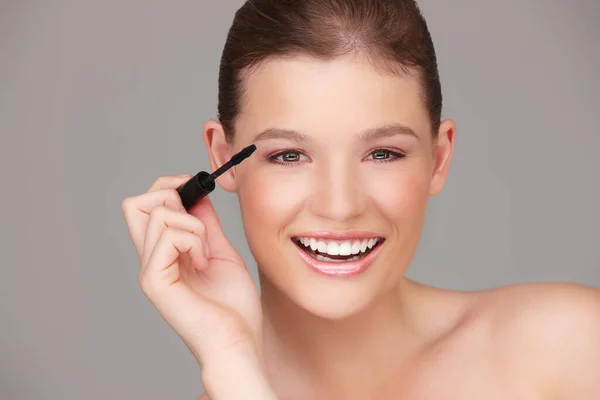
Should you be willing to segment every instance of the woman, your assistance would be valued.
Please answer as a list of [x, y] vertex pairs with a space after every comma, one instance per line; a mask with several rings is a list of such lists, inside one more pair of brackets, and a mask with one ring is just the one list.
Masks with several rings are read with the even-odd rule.
[[175, 190], [192, 175], [159, 178], [147, 193], [124, 200], [123, 211], [140, 260], [140, 284], [144, 293], [185, 342], [201, 366], [206, 399], [600, 399], [600, 297], [595, 289], [574, 285], [546, 284], [520, 285], [469, 293], [436, 289], [410, 281], [404, 276], [418, 245], [429, 197], [440, 193], [446, 180], [455, 142], [455, 122], [441, 119], [442, 99], [434, 48], [426, 24], [413, 0], [256, 0], [247, 2], [236, 15], [224, 49], [219, 78], [219, 119], [206, 122], [203, 134], [213, 170], [226, 162], [232, 154], [254, 142], [258, 148], [250, 158], [218, 179], [222, 188], [238, 194], [246, 237], [260, 272], [260, 298], [243, 261], [224, 235], [208, 197], [186, 213]]

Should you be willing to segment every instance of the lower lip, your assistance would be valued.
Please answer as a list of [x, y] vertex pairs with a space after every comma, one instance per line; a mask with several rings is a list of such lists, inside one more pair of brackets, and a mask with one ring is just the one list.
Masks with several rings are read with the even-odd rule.
[[336, 263], [321, 261], [312, 257], [294, 243], [295, 246], [300, 256], [305, 263], [316, 272], [329, 276], [342, 277], [348, 277], [360, 274], [367, 270], [373, 262], [379, 251], [383, 243], [378, 244], [377, 247], [364, 257], [358, 260], [346, 262], [336, 262]]

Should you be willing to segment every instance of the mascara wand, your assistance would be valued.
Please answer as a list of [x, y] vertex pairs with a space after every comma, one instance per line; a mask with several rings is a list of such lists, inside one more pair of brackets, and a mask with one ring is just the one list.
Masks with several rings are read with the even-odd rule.
[[256, 150], [256, 146], [252, 144], [233, 156], [230, 160], [211, 174], [205, 171], [201, 171], [188, 181], [177, 189], [182, 202], [183, 207], [188, 210], [192, 207], [201, 199], [212, 192], [216, 188], [215, 180], [221, 175], [234, 166], [240, 163], [251, 155]]

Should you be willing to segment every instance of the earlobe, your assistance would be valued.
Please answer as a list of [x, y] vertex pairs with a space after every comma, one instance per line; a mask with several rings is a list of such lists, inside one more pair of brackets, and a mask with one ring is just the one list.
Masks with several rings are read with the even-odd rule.
[[[204, 142], [208, 153], [210, 162], [211, 170], [214, 171], [227, 162], [233, 156], [233, 145], [228, 142], [223, 128], [220, 122], [213, 120], [209, 120], [204, 124], [203, 133]], [[236, 189], [235, 172], [234, 167], [226, 172], [217, 179], [217, 183], [225, 190], [229, 192], [234, 192]]]
[[433, 153], [433, 174], [430, 189], [430, 195], [434, 196], [440, 193], [446, 181], [454, 149], [456, 130], [456, 126], [453, 120], [446, 120], [441, 123], [437, 140], [434, 146]]

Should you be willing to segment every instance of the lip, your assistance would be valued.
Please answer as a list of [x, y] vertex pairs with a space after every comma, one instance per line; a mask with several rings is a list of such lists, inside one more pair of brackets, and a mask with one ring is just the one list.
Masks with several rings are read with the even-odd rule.
[[291, 236], [296, 238], [303, 237], [319, 239], [341, 240], [360, 239], [366, 239], [378, 237], [383, 239], [383, 237], [373, 232], [365, 231], [346, 231], [342, 232], [328, 231], [313, 231], [309, 232], [301, 233]]
[[[313, 270], [321, 274], [332, 277], [351, 277], [365, 272], [371, 265], [379, 253], [384, 241], [376, 246], [371, 252], [361, 259], [354, 261], [339, 263], [320, 261], [310, 256], [303, 250], [292, 240], [301, 259]], [[305, 237], [312, 237], [327, 238], [334, 239], [330, 236], [302, 236]], [[366, 236], [358, 236], [360, 237], [364, 238]], [[378, 236], [369, 236], [373, 238]], [[344, 238], [348, 238], [348, 236], [344, 236]]]

